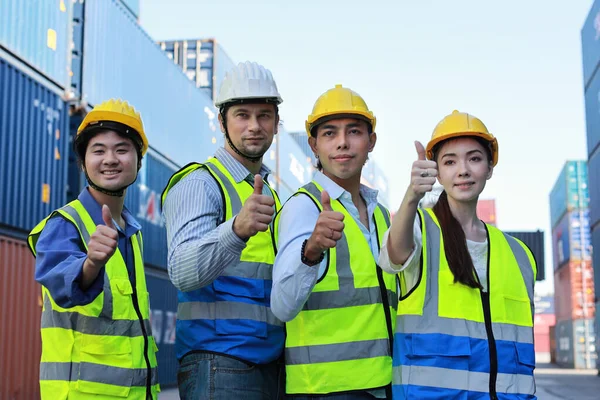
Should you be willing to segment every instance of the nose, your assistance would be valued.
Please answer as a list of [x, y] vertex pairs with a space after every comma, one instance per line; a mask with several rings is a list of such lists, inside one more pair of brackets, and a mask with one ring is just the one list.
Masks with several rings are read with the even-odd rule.
[[251, 115], [249, 118], [248, 123], [248, 130], [251, 132], [259, 132], [260, 130], [260, 125], [256, 116], [255, 115]]
[[469, 177], [470, 175], [469, 167], [467, 162], [463, 161], [459, 161], [459, 177]]
[[348, 148], [348, 144], [347, 135], [344, 133], [337, 135], [337, 149], [346, 149]]
[[118, 163], [118, 159], [114, 151], [106, 151], [105, 154], [105, 156], [103, 160], [103, 164], [108, 165], [112, 165]]

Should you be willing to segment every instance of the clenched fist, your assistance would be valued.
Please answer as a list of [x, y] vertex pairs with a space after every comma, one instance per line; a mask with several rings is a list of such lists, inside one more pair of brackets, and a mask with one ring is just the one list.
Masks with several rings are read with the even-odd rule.
[[245, 202], [240, 212], [236, 217], [233, 224], [233, 230], [240, 239], [246, 240], [260, 232], [266, 231], [273, 218], [275, 200], [270, 196], [262, 194], [263, 186], [263, 179], [258, 173], [254, 178], [254, 192]]
[[329, 194], [325, 191], [321, 192], [321, 201], [323, 208], [318, 218], [314, 229], [306, 245], [304, 256], [310, 260], [318, 260], [323, 252], [336, 246], [337, 241], [341, 239], [344, 228], [344, 213], [333, 211]]

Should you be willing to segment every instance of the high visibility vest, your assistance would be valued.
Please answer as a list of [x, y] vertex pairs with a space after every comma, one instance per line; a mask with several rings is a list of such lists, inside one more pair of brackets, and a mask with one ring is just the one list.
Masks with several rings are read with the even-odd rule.
[[[81, 399], [94, 398], [98, 396], [134, 399], [156, 398], [159, 391], [156, 355], [157, 347], [153, 338], [149, 321], [149, 302], [143, 265], [141, 232], [131, 237], [134, 258], [136, 285], [132, 286], [125, 261], [118, 248], [105, 266], [103, 291], [88, 305], [63, 308], [57, 305], [47, 288], [42, 287], [43, 308], [41, 321], [42, 353], [40, 368], [40, 386], [42, 399]], [[36, 256], [36, 243], [49, 218], [56, 216], [64, 218], [76, 227], [86, 251], [91, 235], [96, 231], [96, 225], [80, 201], [74, 200], [39, 223], [29, 234], [28, 245]]]
[[[328, 263], [325, 274], [318, 281], [299, 314], [292, 320], [286, 323], [285, 362], [286, 368], [286, 394], [323, 394], [382, 388], [392, 384], [392, 343], [397, 303], [397, 283], [395, 275], [386, 274], [378, 267], [369, 245], [358, 225], [339, 200], [331, 199], [332, 210], [344, 213], [344, 232], [336, 247], [328, 250]], [[390, 225], [389, 212], [380, 204], [375, 208], [374, 217], [379, 247], [382, 242], [384, 234]], [[321, 195], [322, 187], [313, 181], [299, 190], [295, 195], [308, 195], [318, 209], [322, 212]], [[277, 217], [276, 230], [280, 221]]]
[[394, 344], [394, 399], [477, 399], [481, 398], [502, 399], [535, 399], [534, 366], [535, 362], [533, 326], [533, 301], [536, 264], [530, 251], [523, 243], [492, 226], [486, 225], [488, 237], [488, 292], [455, 282], [444, 252], [444, 242], [438, 220], [431, 209], [419, 210], [423, 242], [421, 277], [417, 286], [400, 298]]
[[[238, 262], [228, 267], [209, 285], [190, 292], [178, 292], [178, 308], [176, 341], [177, 357], [180, 359], [188, 353], [195, 351], [207, 351], [235, 357], [256, 364], [265, 364], [275, 360], [282, 354], [285, 335], [282, 322], [273, 315], [270, 306], [272, 279], [272, 268], [275, 256], [271, 236], [271, 227], [265, 232], [259, 232], [248, 240]], [[191, 163], [173, 175], [162, 195], [163, 204], [170, 189], [192, 172], [200, 168], [206, 169], [217, 182], [223, 195], [224, 221], [231, 219], [240, 212], [244, 203], [252, 194], [254, 190], [251, 184], [245, 180], [237, 183], [230, 173], [218, 159], [212, 157], [205, 164]], [[281, 207], [277, 194], [265, 183], [274, 199], [276, 211]]]

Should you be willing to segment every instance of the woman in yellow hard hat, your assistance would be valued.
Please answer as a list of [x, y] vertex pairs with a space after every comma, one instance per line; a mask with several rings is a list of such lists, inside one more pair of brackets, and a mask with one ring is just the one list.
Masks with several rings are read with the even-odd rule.
[[[394, 399], [446, 399], [450, 398], [535, 399], [533, 329], [533, 293], [536, 271], [535, 258], [522, 242], [479, 220], [476, 214], [477, 202], [498, 161], [498, 142], [479, 118], [455, 110], [437, 125], [425, 149], [420, 142], [415, 142], [418, 158], [413, 164], [410, 184], [381, 249], [379, 264], [386, 272], [399, 273], [401, 292], [398, 307], [396, 331], [394, 340], [393, 385]], [[419, 202], [426, 193], [431, 191], [436, 180], [443, 186], [443, 191], [433, 209], [418, 209]]]
[[43, 305], [41, 326], [42, 356], [40, 366], [41, 399], [101, 397], [105, 398], [156, 399], [159, 390], [157, 374], [156, 347], [149, 324], [149, 304], [143, 264], [141, 228], [133, 215], [124, 205], [125, 191], [135, 180], [148, 145], [139, 113], [125, 101], [110, 100], [97, 106], [86, 116], [77, 132], [75, 148], [89, 184], [75, 200], [55, 211], [35, 227], [29, 235], [29, 245], [36, 258], [35, 279], [42, 285]]

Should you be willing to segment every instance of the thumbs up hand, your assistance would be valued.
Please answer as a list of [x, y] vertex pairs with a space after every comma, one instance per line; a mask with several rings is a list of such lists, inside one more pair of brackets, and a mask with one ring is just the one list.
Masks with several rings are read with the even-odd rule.
[[98, 225], [95, 232], [91, 236], [88, 245], [87, 259], [86, 261], [87, 265], [95, 270], [98, 270], [103, 267], [116, 251], [118, 243], [118, 233], [114, 225], [112, 215], [108, 206], [103, 204], [102, 209], [102, 218], [105, 225]]
[[321, 202], [323, 209], [318, 218], [314, 229], [306, 245], [304, 255], [309, 260], [318, 260], [323, 252], [336, 246], [337, 242], [342, 236], [344, 228], [344, 214], [333, 210], [331, 206], [331, 200], [329, 195], [326, 191], [322, 191], [321, 196]]
[[409, 193], [413, 195], [414, 199], [419, 200], [428, 192], [432, 191], [434, 184], [438, 175], [437, 162], [426, 159], [426, 152], [424, 146], [419, 142], [415, 140], [415, 146], [417, 153], [417, 160], [413, 162], [411, 174], [411, 181], [409, 189]]
[[258, 173], [254, 178], [254, 190], [252, 195], [244, 203], [240, 212], [235, 218], [233, 225], [233, 229], [237, 236], [244, 240], [248, 239], [261, 231], [266, 231], [273, 218], [274, 210], [274, 199], [270, 196], [262, 194], [264, 183], [261, 176]]

